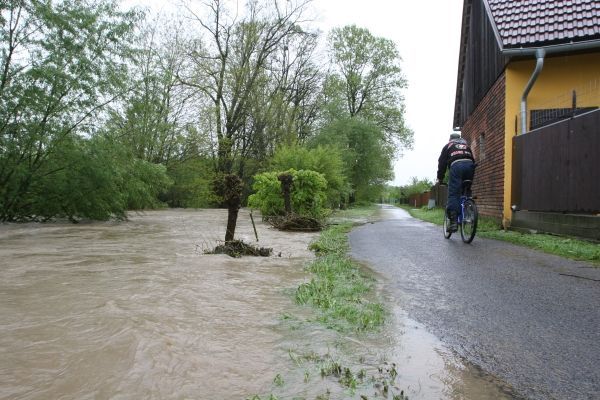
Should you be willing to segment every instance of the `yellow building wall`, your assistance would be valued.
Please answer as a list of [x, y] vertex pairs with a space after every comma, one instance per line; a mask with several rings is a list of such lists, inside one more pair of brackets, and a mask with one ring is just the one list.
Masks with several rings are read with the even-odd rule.
[[[543, 69], [530, 92], [527, 100], [528, 114], [533, 109], [570, 108], [572, 104], [572, 93], [575, 89], [577, 93], [577, 107], [583, 107], [600, 106], [600, 53], [563, 56], [549, 56], [545, 58]], [[505, 148], [503, 224], [509, 224], [512, 216], [511, 206], [512, 186], [512, 137], [521, 133], [520, 108], [521, 96], [535, 68], [536, 60], [532, 55], [532, 59], [510, 63], [506, 68], [505, 117]]]

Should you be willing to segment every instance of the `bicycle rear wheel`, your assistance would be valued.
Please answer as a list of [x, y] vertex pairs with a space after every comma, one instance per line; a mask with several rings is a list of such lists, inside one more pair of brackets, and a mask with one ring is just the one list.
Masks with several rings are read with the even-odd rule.
[[450, 222], [450, 221], [447, 215], [446, 211], [444, 211], [444, 216], [443, 229], [444, 237], [447, 239], [449, 239], [452, 233], [452, 232], [447, 231], [447, 227], [449, 226]]
[[463, 217], [460, 226], [461, 235], [463, 242], [467, 243], [471, 243], [475, 236], [477, 228], [478, 220], [478, 212], [477, 207], [473, 199], [468, 199], [464, 202], [463, 209]]

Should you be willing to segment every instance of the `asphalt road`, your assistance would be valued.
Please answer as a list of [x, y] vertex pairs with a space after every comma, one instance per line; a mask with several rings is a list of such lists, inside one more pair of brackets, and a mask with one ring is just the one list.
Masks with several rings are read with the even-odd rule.
[[442, 237], [442, 227], [414, 219], [401, 209], [382, 206], [381, 221], [355, 228], [349, 236], [353, 258], [366, 263], [384, 277], [387, 289], [412, 318], [422, 323], [451, 348], [469, 361], [513, 386], [519, 397], [530, 399], [600, 399], [600, 268], [587, 263], [573, 261], [502, 242], [476, 237], [472, 244], [463, 244], [458, 233], [447, 240]]

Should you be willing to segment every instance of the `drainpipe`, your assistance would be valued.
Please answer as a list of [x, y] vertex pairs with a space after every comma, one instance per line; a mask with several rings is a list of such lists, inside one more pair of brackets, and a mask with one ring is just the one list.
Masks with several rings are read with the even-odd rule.
[[546, 46], [542, 48], [512, 48], [506, 49], [502, 48], [501, 52], [503, 56], [513, 57], [518, 56], [525, 57], [534, 55], [537, 60], [535, 69], [523, 93], [521, 100], [521, 133], [527, 133], [527, 97], [539, 74], [543, 66], [545, 56], [551, 54], [573, 52], [583, 50], [596, 49], [600, 48], [600, 40], [593, 40], [572, 43], [574, 42], [556, 45]]
[[545, 49], [537, 49], [535, 54], [537, 59], [535, 68], [525, 88], [521, 98], [521, 105], [520, 109], [521, 113], [521, 134], [527, 133], [527, 98], [530, 91], [537, 79], [544, 65]]

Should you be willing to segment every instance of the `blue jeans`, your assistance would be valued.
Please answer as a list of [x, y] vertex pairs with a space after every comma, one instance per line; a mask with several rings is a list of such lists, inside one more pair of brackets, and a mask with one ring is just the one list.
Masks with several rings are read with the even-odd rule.
[[450, 167], [448, 191], [447, 213], [454, 212], [457, 216], [460, 211], [460, 197], [462, 193], [462, 182], [465, 180], [473, 180], [475, 168], [474, 163], [469, 160], [464, 161], [454, 162]]

